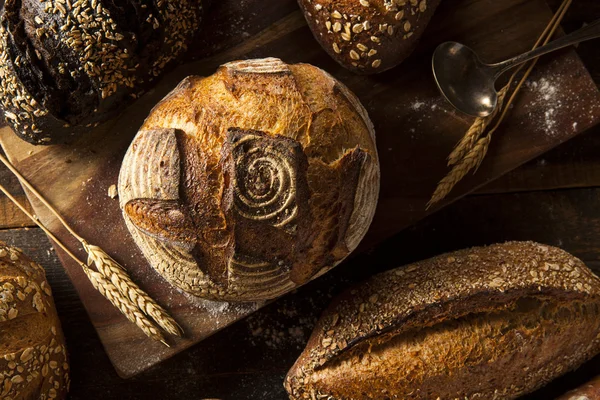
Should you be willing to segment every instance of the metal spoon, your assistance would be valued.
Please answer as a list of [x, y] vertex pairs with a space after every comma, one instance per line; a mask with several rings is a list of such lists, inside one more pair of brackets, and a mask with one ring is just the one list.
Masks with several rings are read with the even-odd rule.
[[498, 100], [495, 84], [496, 80], [505, 72], [525, 62], [540, 56], [577, 43], [595, 38], [600, 37], [600, 19], [571, 34], [562, 37], [546, 45], [503, 62], [495, 64], [486, 64], [482, 62], [474, 51], [467, 46], [454, 42], [447, 42], [440, 45], [434, 53], [432, 62], [434, 75], [438, 86], [445, 98], [457, 109], [472, 116], [483, 117], [490, 115], [496, 108]]

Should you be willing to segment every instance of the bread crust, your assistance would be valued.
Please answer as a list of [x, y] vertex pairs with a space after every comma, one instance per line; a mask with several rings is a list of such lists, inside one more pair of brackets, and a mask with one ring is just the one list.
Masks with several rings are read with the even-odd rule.
[[411, 54], [439, 4], [439, 0], [298, 0], [314, 36], [331, 57], [344, 67], [359, 74], [371, 74], [383, 72], [399, 64]]
[[362, 105], [350, 91], [326, 73], [310, 65], [287, 65], [277, 58], [228, 63], [208, 78], [189, 77], [155, 107], [134, 140], [124, 160], [119, 180], [119, 192], [125, 219], [136, 242], [152, 265], [173, 284], [193, 294], [222, 300], [251, 301], [274, 298], [332, 268], [349, 254], [363, 237], [373, 217], [379, 189], [379, 167], [373, 127]]
[[592, 400], [600, 398], [600, 376], [593, 378], [592, 380], [576, 389], [572, 390], [555, 400]]
[[20, 249], [7, 246], [4, 242], [0, 243], [0, 399], [65, 399], [69, 384], [69, 368], [64, 339], [50, 289], [43, 268], [24, 255]]
[[112, 117], [146, 90], [161, 73], [184, 53], [188, 44], [198, 30], [203, 11], [201, 0], [126, 0], [119, 2], [103, 0], [83, 0], [68, 2], [53, 0], [7, 0], [0, 16], [0, 101], [6, 120], [16, 133], [26, 141], [36, 144], [48, 144], [68, 142], [91, 127]]
[[[393, 375], [397, 383], [387, 383], [385, 396], [378, 392], [381, 398], [436, 398], [513, 398], [536, 389], [551, 379], [577, 366], [600, 351], [600, 280], [578, 259], [559, 249], [530, 242], [511, 242], [504, 244], [455, 252], [381, 274], [339, 296], [324, 313], [317, 325], [305, 350], [287, 376], [285, 384], [291, 399], [310, 399], [317, 395], [337, 400], [373, 398], [365, 394], [379, 385], [365, 376], [363, 381], [346, 382], [343, 376], [330, 373], [342, 361], [373, 354], [389, 361], [369, 361], [367, 370], [384, 382]], [[441, 335], [449, 340], [437, 345], [448, 348], [443, 359], [427, 359], [427, 346], [422, 347], [425, 367], [413, 376], [406, 369], [399, 371], [395, 369], [412, 359], [404, 353], [420, 332], [427, 332], [419, 343], [431, 342]], [[510, 354], [511, 337], [522, 346], [520, 352], [536, 349], [551, 359], [543, 368], [528, 359], [516, 357], [505, 366], [502, 359], [486, 359], [484, 354]], [[476, 385], [452, 386], [460, 377], [475, 382], [490, 372], [495, 372], [495, 386], [480, 387]], [[492, 347], [469, 354], [471, 358], [461, 358], [460, 354], [486, 338], [491, 339]], [[558, 331], [542, 317], [544, 313], [556, 317], [566, 314], [572, 321], [563, 323]], [[514, 317], [517, 322], [508, 326], [502, 335], [494, 336], [494, 316], [498, 316], [499, 326]], [[588, 335], [580, 336], [570, 329], [587, 323]], [[530, 307], [519, 315], [523, 302], [535, 302], [539, 307]], [[456, 378], [443, 380], [433, 371], [445, 371], [442, 375]], [[529, 320], [529, 328], [515, 328]], [[511, 375], [512, 369], [520, 368], [519, 373]], [[466, 331], [470, 334], [457, 341]]]

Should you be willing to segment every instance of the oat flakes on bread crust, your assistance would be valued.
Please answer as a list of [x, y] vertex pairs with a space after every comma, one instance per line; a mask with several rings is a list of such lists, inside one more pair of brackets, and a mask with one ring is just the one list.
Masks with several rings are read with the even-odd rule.
[[362, 74], [371, 74], [383, 72], [399, 64], [412, 53], [441, 0], [298, 0], [314, 36], [331, 57], [344, 67], [354, 72]]
[[[458, 251], [380, 274], [335, 299], [319, 321], [304, 352], [288, 374], [285, 384], [291, 399], [327, 398], [332, 399], [401, 398], [420, 399], [437, 398], [513, 398], [534, 390], [550, 380], [576, 367], [600, 351], [600, 280], [578, 259], [559, 249], [530, 242], [511, 242], [492, 246]], [[362, 381], [353, 380], [352, 371], [362, 372]], [[536, 364], [538, 360], [547, 361], [544, 366]], [[481, 384], [465, 384], [470, 380]], [[478, 346], [486, 340], [487, 346]]]
[[202, 0], [123, 0], [119, 1], [93, 0], [61, 1], [57, 0], [6, 0], [0, 15], [0, 104], [7, 122], [22, 139], [35, 144], [49, 144], [69, 142], [76, 136], [86, 133], [93, 126], [113, 117], [151, 86], [166, 69], [183, 55], [199, 28], [204, 12]]
[[0, 399], [65, 399], [70, 382], [69, 375], [69, 367], [64, 339], [54, 304], [51, 290], [45, 277], [44, 269], [26, 256], [17, 248], [7, 246], [4, 242], [0, 242]]

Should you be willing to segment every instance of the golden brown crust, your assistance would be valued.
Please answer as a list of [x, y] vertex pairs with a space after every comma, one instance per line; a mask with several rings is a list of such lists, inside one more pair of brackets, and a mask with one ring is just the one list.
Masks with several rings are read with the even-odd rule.
[[64, 399], [69, 387], [69, 368], [64, 340], [49, 285], [46, 280], [43, 268], [29, 259], [18, 249], [10, 247], [0, 241], [0, 399]]
[[412, 52], [439, 4], [439, 0], [298, 0], [314, 36], [331, 56], [344, 67], [358, 73], [370, 74], [382, 72], [399, 64]]
[[[407, 337], [419, 334], [419, 330], [437, 329], [456, 341], [447, 342], [447, 358], [435, 364], [434, 359], [416, 376], [394, 370], [411, 357], [392, 356], [389, 363], [397, 375], [408, 374], [388, 388], [389, 398], [428, 398], [420, 389], [435, 393], [442, 398], [453, 398], [451, 381], [437, 380], [441, 383], [436, 388], [434, 370], [438, 367], [453, 376], [465, 375], [467, 379], [490, 370], [501, 373], [498, 369], [505, 360], [499, 358], [486, 364], [476, 353], [469, 353], [476, 361], [468, 369], [459, 356], [464, 349], [480, 341], [476, 335], [493, 339], [494, 326], [488, 326], [491, 316], [518, 309], [518, 303], [528, 299], [541, 303], [532, 315], [543, 315], [542, 309], [552, 309], [550, 321], [559, 320], [564, 308], [573, 320], [560, 325], [558, 331], [549, 329], [544, 317], [525, 324], [528, 318], [525, 313], [492, 341], [492, 350], [503, 351], [510, 347], [506, 332], [518, 333], [528, 343], [521, 348], [550, 354], [547, 368], [531, 368], [533, 364], [526, 359], [511, 360], [526, 370], [509, 382], [496, 379], [498, 384], [491, 393], [472, 387], [462, 387], [463, 398], [492, 398], [496, 389], [501, 398], [511, 398], [535, 389], [548, 380], [575, 367], [600, 350], [597, 336], [600, 331], [600, 281], [582, 262], [562, 250], [529, 242], [514, 242], [482, 248], [475, 248], [445, 255], [381, 274], [340, 296], [326, 311], [315, 329], [306, 349], [286, 378], [286, 386], [293, 399], [306, 399], [315, 394], [328, 395], [335, 399], [362, 399], [360, 393], [371, 386], [367, 383], [351, 383], [337, 381], [338, 374], [321, 381], [329, 368], [353, 357], [370, 353], [377, 346], [389, 346], [388, 351], [403, 352], [411, 342]], [[385, 365], [380, 359], [369, 368], [374, 374], [386, 372]], [[573, 332], [583, 322], [590, 327], [585, 338]], [[351, 388], [353, 396], [334, 396], [342, 388]], [[459, 329], [455, 325], [468, 318], [476, 318]], [[549, 341], [565, 346], [546, 346]], [[498, 320], [500, 325], [508, 320], [507, 316]], [[436, 339], [434, 333], [422, 339]], [[517, 329], [520, 323], [529, 328]], [[465, 331], [471, 334], [458, 339]], [[420, 352], [427, 354], [426, 345]], [[443, 325], [454, 324], [451, 329]], [[396, 339], [397, 345], [390, 345]]]
[[119, 193], [126, 221], [134, 238], [153, 266], [172, 283], [193, 294], [220, 299], [250, 301], [275, 298], [336, 265], [358, 245], [373, 217], [379, 186], [379, 168], [373, 128], [364, 109], [352, 93], [329, 75], [310, 65], [287, 65], [276, 58], [228, 63], [208, 78], [188, 77], [152, 111], [125, 157], [119, 181]]
[[587, 383], [583, 385], [578, 388], [571, 391], [556, 399], [557, 400], [594, 400], [600, 398], [600, 375]]

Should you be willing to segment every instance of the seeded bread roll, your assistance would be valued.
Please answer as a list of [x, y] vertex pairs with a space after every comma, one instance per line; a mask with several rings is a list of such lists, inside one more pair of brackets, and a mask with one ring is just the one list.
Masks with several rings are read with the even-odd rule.
[[320, 319], [304, 352], [288, 374], [285, 384], [291, 399], [363, 400], [369, 399], [513, 399], [536, 389], [560, 375], [577, 367], [600, 351], [600, 280], [578, 259], [559, 249], [528, 242], [513, 242], [482, 248], [475, 248], [444, 255], [378, 275], [337, 298]]
[[382, 72], [399, 64], [411, 54], [439, 4], [441, 0], [298, 0], [314, 36], [334, 59], [344, 67], [357, 73], [370, 74]]
[[5, 400], [46, 399], [65, 399], [69, 384], [69, 368], [64, 340], [51, 292], [42, 267], [31, 260], [19, 250], [0, 242], [0, 398]]
[[322, 70], [308, 64], [288, 65], [276, 58], [229, 62], [210, 77], [188, 77], [152, 111], [128, 150], [121, 168], [118, 193], [125, 220], [134, 239], [153, 267], [173, 284], [188, 292], [202, 297], [232, 301], [253, 301], [276, 298], [335, 266], [356, 248], [372, 221], [379, 191], [379, 165], [372, 123], [358, 99], [342, 84]]
[[573, 390], [558, 398], [555, 400], [595, 400], [600, 399], [600, 375], [589, 382], [574, 390]]
[[64, 142], [112, 116], [147, 89], [170, 63], [181, 55], [198, 30], [203, 11], [201, 0], [126, 0], [120, 1], [94, 0], [7, 0], [0, 19], [0, 99], [6, 120], [20, 137], [34, 144], [48, 144]]

